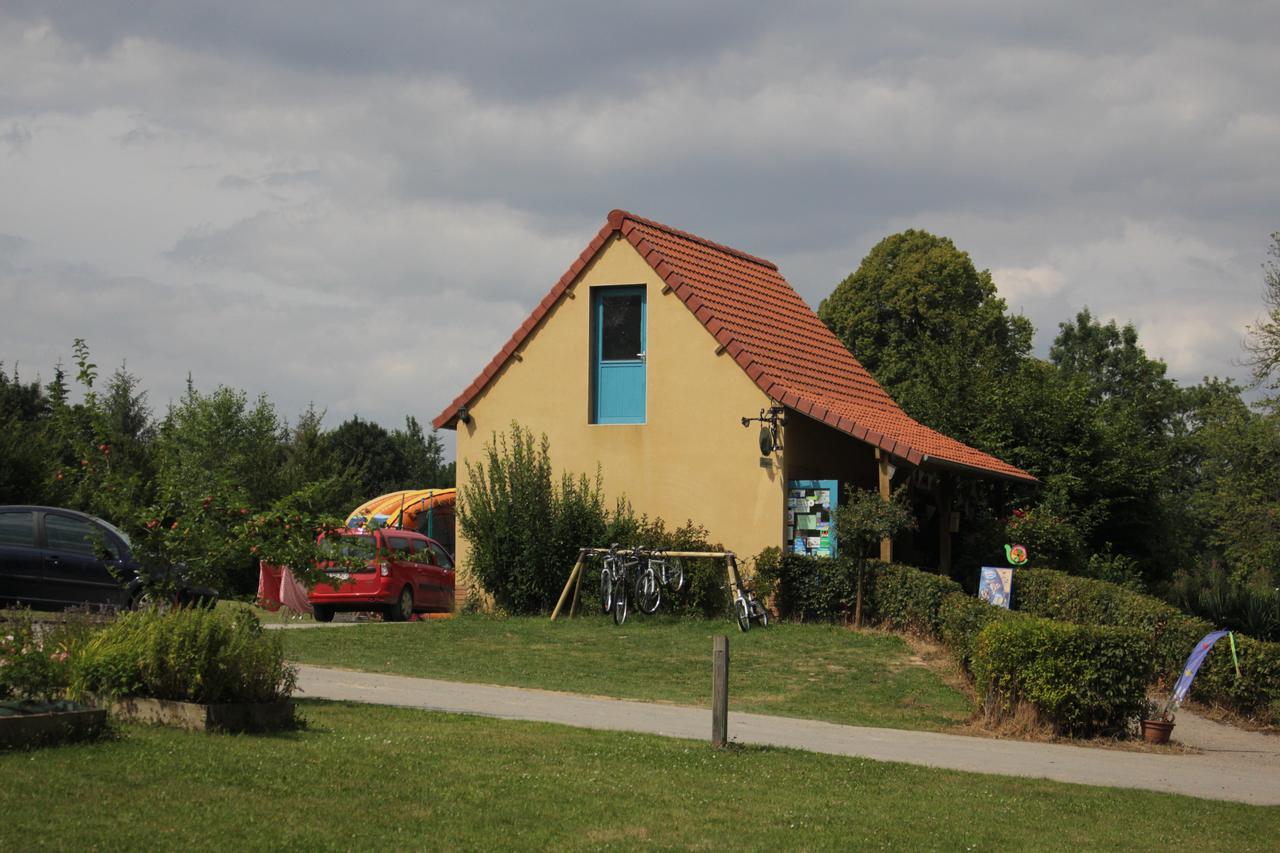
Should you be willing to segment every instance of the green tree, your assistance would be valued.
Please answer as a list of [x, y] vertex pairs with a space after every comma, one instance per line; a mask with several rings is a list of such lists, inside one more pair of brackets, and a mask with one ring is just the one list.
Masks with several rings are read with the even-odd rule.
[[1267, 384], [1271, 390], [1280, 390], [1280, 231], [1271, 235], [1271, 244], [1268, 253], [1272, 259], [1264, 264], [1264, 284], [1263, 299], [1266, 313], [1248, 328], [1248, 335], [1245, 345], [1254, 379], [1257, 384]]
[[908, 502], [905, 487], [899, 488], [888, 501], [882, 499], [878, 492], [846, 484], [848, 502], [837, 509], [835, 522], [838, 542], [844, 552], [843, 558], [850, 561], [856, 574], [854, 613], [855, 627], [861, 628], [864, 580], [870, 564], [868, 554], [871, 548], [885, 538], [891, 538], [916, 527], [916, 520]]
[[977, 270], [968, 254], [956, 248], [951, 240], [920, 230], [910, 230], [885, 238], [872, 249], [856, 270], [819, 304], [818, 315], [902, 407], [916, 419], [947, 434], [981, 445], [989, 426], [990, 401], [1030, 350], [1033, 328], [1025, 317], [1008, 315], [1006, 303], [997, 294], [989, 272]]

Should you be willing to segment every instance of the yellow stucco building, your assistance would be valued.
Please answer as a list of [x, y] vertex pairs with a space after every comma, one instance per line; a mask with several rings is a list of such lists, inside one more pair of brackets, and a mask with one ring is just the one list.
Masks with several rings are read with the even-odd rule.
[[[679, 525], [689, 518], [707, 527], [712, 539], [746, 557], [766, 547], [807, 543], [796, 526], [800, 517], [787, 489], [800, 481], [838, 482], [888, 490], [890, 478], [914, 473], [933, 478], [946, 506], [939, 516], [939, 537], [950, 539], [948, 480], [956, 471], [1017, 480], [1033, 480], [1027, 473], [922, 426], [904, 414], [787, 283], [772, 263], [623, 211], [613, 211], [598, 234], [474, 382], [433, 421], [437, 428], [456, 428], [459, 496], [465, 501], [465, 466], [480, 459], [485, 445], [515, 422], [549, 438], [553, 462], [563, 471], [592, 474], [600, 467], [608, 498], [625, 495], [637, 510]], [[745, 429], [742, 418], [768, 417], [771, 408], [782, 422], [777, 449], [762, 454], [758, 422]], [[458, 535], [459, 585], [467, 585], [468, 544]]]

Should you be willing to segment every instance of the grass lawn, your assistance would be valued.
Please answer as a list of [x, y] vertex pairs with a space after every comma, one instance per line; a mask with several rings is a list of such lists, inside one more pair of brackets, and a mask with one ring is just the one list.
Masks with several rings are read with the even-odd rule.
[[305, 703], [308, 731], [272, 736], [221, 736], [130, 726], [115, 741], [0, 754], [0, 850], [72, 849], [362, 849], [366, 848], [561, 849], [635, 848], [836, 849], [883, 847], [906, 849], [984, 849], [1267, 850], [1280, 834], [1280, 809], [1206, 801], [1164, 794], [979, 775], [768, 748], [713, 749], [703, 743], [355, 704]]
[[853, 724], [915, 729], [943, 729], [969, 719], [971, 708], [967, 699], [914, 658], [903, 640], [890, 635], [852, 632], [832, 626], [780, 624], [739, 634], [732, 622], [662, 618], [636, 619], [619, 628], [606, 618], [594, 616], [553, 622], [545, 618], [498, 618], [463, 616], [452, 619], [394, 625], [370, 624], [346, 628], [287, 631], [286, 652], [292, 660], [312, 664], [461, 681], [532, 687], [623, 698], [710, 706], [712, 636], [730, 634], [730, 692], [732, 709]]

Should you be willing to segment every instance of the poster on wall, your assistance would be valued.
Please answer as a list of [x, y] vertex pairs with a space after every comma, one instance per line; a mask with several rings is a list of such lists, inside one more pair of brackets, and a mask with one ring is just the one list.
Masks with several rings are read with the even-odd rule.
[[978, 595], [979, 599], [1000, 607], [1009, 608], [1012, 594], [1012, 583], [1014, 568], [999, 568], [982, 566]]
[[790, 480], [786, 491], [785, 524], [787, 547], [795, 553], [811, 556], [835, 557], [836, 545], [834, 523], [834, 510], [838, 505], [838, 484], [836, 480]]

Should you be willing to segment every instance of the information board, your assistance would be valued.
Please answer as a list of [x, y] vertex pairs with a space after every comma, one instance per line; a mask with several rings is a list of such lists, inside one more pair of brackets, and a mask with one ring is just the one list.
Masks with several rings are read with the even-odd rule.
[[838, 482], [834, 480], [792, 480], [788, 482], [785, 515], [785, 526], [788, 548], [795, 553], [812, 556], [835, 557], [837, 548], [834, 525], [834, 510], [838, 505]]

